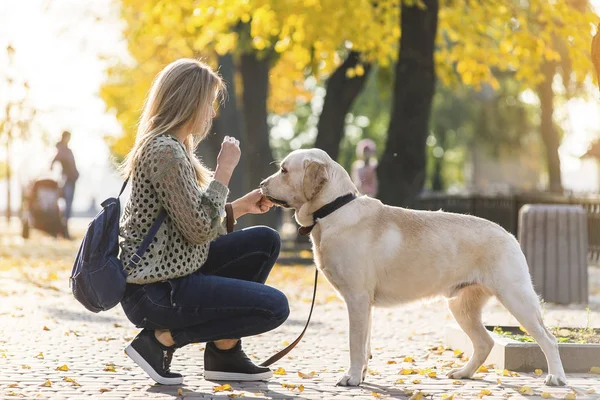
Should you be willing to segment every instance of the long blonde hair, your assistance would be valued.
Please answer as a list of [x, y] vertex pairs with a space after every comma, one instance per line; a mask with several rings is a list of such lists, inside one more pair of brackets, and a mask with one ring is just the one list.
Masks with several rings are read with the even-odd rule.
[[202, 164], [195, 155], [194, 151], [199, 142], [208, 134], [211, 124], [210, 114], [216, 96], [221, 102], [225, 93], [225, 86], [221, 77], [206, 64], [197, 60], [184, 58], [173, 62], [165, 67], [155, 78], [144, 104], [138, 127], [134, 146], [126, 156], [120, 169], [124, 176], [129, 176], [134, 170], [144, 149], [153, 138], [165, 133], [172, 134], [179, 129], [188, 125], [193, 133], [186, 138], [184, 145], [192, 161], [199, 184], [204, 187], [211, 178], [212, 172]]

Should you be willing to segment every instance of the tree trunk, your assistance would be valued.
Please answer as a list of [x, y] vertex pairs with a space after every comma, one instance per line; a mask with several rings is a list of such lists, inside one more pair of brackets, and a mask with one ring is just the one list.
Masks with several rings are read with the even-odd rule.
[[[271, 163], [273, 159], [269, 141], [269, 128], [267, 124], [267, 103], [270, 63], [268, 59], [259, 59], [255, 53], [246, 53], [240, 57], [240, 69], [243, 86], [243, 94], [242, 101], [246, 135], [244, 150], [246, 154], [246, 171], [240, 171], [246, 174], [249, 189], [258, 188], [260, 182], [275, 171]], [[263, 215], [251, 215], [246, 218], [251, 225], [261, 224], [276, 228], [278, 227], [278, 213], [272, 211]]]
[[379, 197], [384, 203], [396, 206], [409, 206], [422, 189], [425, 181], [426, 171], [426, 139], [428, 135], [428, 125], [435, 83], [434, 58], [434, 48], [438, 17], [438, 0], [425, 0], [426, 9], [413, 6], [402, 5], [400, 24], [402, 31], [398, 61], [396, 65], [394, 95], [391, 118], [385, 150], [378, 168], [378, 172], [380, 192]]
[[355, 67], [360, 61], [359, 53], [355, 52], [351, 52], [342, 65], [337, 68], [327, 81], [326, 90], [323, 107], [317, 126], [317, 135], [315, 143], [315, 147], [325, 150], [334, 160], [338, 159], [340, 143], [344, 135], [345, 119], [354, 101], [358, 96], [362, 90], [367, 79], [371, 66], [370, 64], [364, 65], [364, 75], [351, 78], [346, 77], [347, 70]]
[[560, 139], [553, 120], [553, 100], [554, 98], [552, 86], [553, 79], [556, 71], [556, 63], [545, 62], [542, 66], [541, 69], [545, 79], [538, 85], [538, 96], [540, 100], [541, 114], [540, 132], [546, 153], [546, 160], [549, 178], [549, 190], [552, 192], [562, 193], [563, 191], [561, 176], [561, 169], [558, 151], [560, 144]]
[[434, 167], [432, 179], [432, 191], [442, 191], [445, 189], [445, 185], [442, 174], [446, 147], [447, 130], [441, 129], [438, 134], [438, 146], [444, 150], [444, 154], [440, 157], [434, 157]]

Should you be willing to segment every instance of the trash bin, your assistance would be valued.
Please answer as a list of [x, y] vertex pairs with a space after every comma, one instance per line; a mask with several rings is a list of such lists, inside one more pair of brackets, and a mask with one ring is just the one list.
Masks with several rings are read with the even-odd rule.
[[530, 272], [536, 292], [547, 302], [563, 304], [588, 302], [588, 268], [587, 261], [588, 244], [587, 215], [585, 209], [580, 206], [572, 205], [530, 205], [522, 206], [519, 212], [519, 221], [518, 238], [528, 263]]

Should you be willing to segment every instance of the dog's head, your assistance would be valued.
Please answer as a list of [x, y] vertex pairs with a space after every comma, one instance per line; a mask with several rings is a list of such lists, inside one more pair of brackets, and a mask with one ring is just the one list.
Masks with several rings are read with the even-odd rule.
[[260, 186], [263, 194], [274, 203], [283, 207], [296, 209], [296, 218], [301, 225], [310, 225], [312, 221], [312, 213], [329, 202], [340, 196], [351, 192], [356, 193], [357, 191], [348, 174], [340, 165], [331, 159], [327, 153], [319, 149], [308, 149], [304, 150], [297, 150], [291, 153], [281, 162], [279, 171], [264, 180]]

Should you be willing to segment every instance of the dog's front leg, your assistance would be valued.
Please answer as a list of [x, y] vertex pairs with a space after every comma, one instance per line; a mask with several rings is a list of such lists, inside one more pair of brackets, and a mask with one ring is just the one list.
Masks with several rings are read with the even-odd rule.
[[337, 383], [337, 385], [346, 386], [357, 386], [363, 381], [367, 371], [367, 363], [368, 359], [367, 350], [367, 340], [370, 323], [372, 306], [367, 292], [362, 294], [353, 294], [345, 298], [347, 303], [349, 318], [350, 365], [350, 367]]

